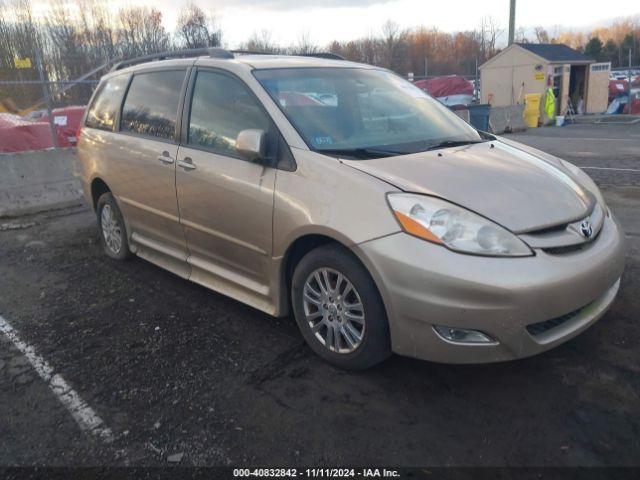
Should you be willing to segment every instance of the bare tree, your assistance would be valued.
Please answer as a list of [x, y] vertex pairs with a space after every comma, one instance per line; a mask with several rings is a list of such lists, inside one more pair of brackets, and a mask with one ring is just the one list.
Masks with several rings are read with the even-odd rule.
[[[31, 4], [43, 5], [42, 0], [0, 0], [0, 80], [34, 80], [38, 76], [35, 68], [16, 69], [14, 63], [14, 57], [35, 59], [36, 50], [42, 54], [46, 78], [54, 80], [73, 79], [111, 60], [178, 48], [190, 48], [220, 45], [221, 30], [214, 16], [191, 4], [186, 6], [176, 25], [175, 43], [163, 26], [161, 10], [153, 7], [126, 7], [116, 13], [102, 0], [49, 0], [36, 16], [32, 11]], [[476, 60], [482, 63], [497, 53], [497, 43], [503, 31], [494, 19], [485, 16], [475, 31], [450, 33], [424, 27], [404, 31], [393, 21], [385, 22], [380, 32], [369, 34], [361, 38], [344, 42], [332, 41], [327, 48], [351, 60], [387, 67], [404, 74], [410, 71], [420, 75], [425, 71], [425, 59], [428, 59], [428, 74], [433, 75], [452, 74], [474, 74]], [[601, 56], [619, 65], [622, 53], [631, 48], [635, 63], [640, 63], [640, 16], [615, 21], [610, 27], [601, 27], [589, 33], [567, 30], [560, 26], [536, 27], [528, 34], [532, 41], [565, 43], [582, 49], [588, 39], [597, 37], [603, 45]], [[278, 45], [269, 29], [256, 32], [241, 46], [245, 49], [274, 53], [312, 53], [318, 50], [307, 32], [301, 33], [296, 42], [288, 46]], [[30, 106], [39, 101], [43, 93], [38, 85], [16, 84], [1, 86], [0, 99], [8, 97], [20, 108]], [[53, 100], [61, 104], [86, 102], [93, 86], [80, 85], [65, 93], [55, 92]], [[519, 29], [519, 40], [525, 40], [524, 30]]]
[[374, 37], [373, 34], [369, 34], [369, 35], [360, 40], [360, 51], [361, 61], [365, 63], [372, 64], [380, 64], [381, 60], [380, 55], [380, 40]]
[[98, 0], [77, 0], [76, 6], [77, 12], [80, 18], [80, 26], [83, 43], [87, 46], [89, 54], [90, 64], [98, 64], [116, 58], [119, 54], [117, 46], [117, 22], [109, 10], [104, 3]]
[[45, 19], [45, 34], [48, 47], [47, 57], [53, 60], [50, 65], [55, 71], [54, 76], [62, 78], [72, 78], [82, 73], [87, 67], [90, 55], [89, 48], [89, 42], [86, 42], [76, 18], [72, 16], [69, 3], [62, 0], [53, 0], [51, 4], [49, 15]]
[[480, 49], [481, 61], [485, 61], [495, 55], [496, 51], [496, 45], [497, 39], [501, 36], [504, 31], [498, 24], [494, 18], [490, 16], [482, 18], [479, 28], [477, 30], [480, 42]]
[[372, 35], [347, 42], [332, 41], [328, 47], [329, 51], [337, 53], [350, 60], [383, 66], [390, 68], [399, 73], [413, 72], [418, 76], [423, 76], [425, 69], [425, 58], [428, 63], [428, 73], [432, 75], [458, 73], [470, 75], [474, 73], [476, 60], [480, 60], [480, 35], [477, 31], [467, 32], [460, 32], [453, 34], [439, 31], [435, 28], [418, 27], [412, 30], [400, 30], [392, 25], [385, 29], [386, 35], [381, 37]]
[[349, 60], [357, 62], [364, 62], [363, 52], [362, 45], [362, 41], [358, 40], [354, 41], [350, 41], [343, 45], [344, 57]]
[[344, 56], [343, 48], [341, 43], [337, 40], [332, 40], [327, 48], [327, 51], [343, 56]]
[[515, 43], [531, 43], [528, 38], [524, 27], [520, 27], [516, 29], [514, 37]]
[[[18, 70], [14, 68], [14, 57], [34, 59], [35, 49], [42, 50], [42, 39], [33, 15], [29, 0], [15, 0], [0, 3], [0, 80], [34, 80], [37, 76], [34, 68]], [[26, 98], [40, 98], [40, 87], [33, 85], [8, 85], [1, 88], [0, 95], [0, 100], [4, 100], [11, 105], [16, 104], [21, 108], [29, 104], [23, 104], [17, 99]]]
[[535, 27], [534, 28], [534, 32], [536, 37], [536, 41], [539, 43], [550, 43], [550, 39], [549, 34], [546, 29], [541, 26], [537, 26]]
[[168, 50], [170, 45], [170, 39], [168, 34], [162, 25], [162, 13], [158, 10], [154, 8], [144, 7], [132, 7], [119, 10], [119, 16], [121, 26], [119, 33], [119, 42], [121, 45], [123, 56], [130, 57], [156, 53]]
[[400, 29], [398, 24], [394, 21], [388, 20], [382, 25], [382, 40], [384, 47], [384, 63], [387, 68], [392, 68], [396, 54], [396, 50], [400, 41]]
[[[398, 72], [407, 73], [409, 66], [409, 59], [408, 30], [401, 30], [397, 23], [390, 21], [386, 21], [382, 28], [382, 37], [381, 41], [382, 53], [382, 65]], [[368, 48], [366, 56], [376, 56], [372, 53], [377, 49], [377, 42], [371, 42], [369, 38], [364, 44]]]
[[300, 34], [297, 41], [288, 51], [292, 54], [312, 54], [318, 52], [318, 47], [311, 41], [310, 36], [308, 30]]
[[285, 49], [276, 45], [272, 38], [272, 34], [270, 30], [264, 29], [260, 31], [253, 32], [249, 39], [246, 43], [241, 45], [241, 50], [269, 53], [284, 53]]
[[221, 45], [222, 32], [214, 15], [205, 13], [201, 8], [194, 4], [188, 4], [177, 20], [176, 35], [179, 41], [184, 47], [189, 48], [215, 47]]

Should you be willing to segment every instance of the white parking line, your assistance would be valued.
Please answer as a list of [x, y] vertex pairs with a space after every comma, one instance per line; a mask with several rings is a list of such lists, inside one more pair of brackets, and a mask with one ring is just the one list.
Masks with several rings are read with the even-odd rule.
[[609, 167], [600, 167], [584, 166], [580, 166], [580, 169], [587, 169], [606, 170], [619, 171], [636, 172], [640, 172], [640, 169], [619, 168]]
[[29, 361], [37, 373], [47, 384], [60, 401], [67, 409], [82, 430], [98, 437], [109, 444], [114, 438], [113, 433], [96, 413], [66, 382], [60, 375], [55, 373], [53, 369], [43, 358], [36, 354], [35, 349], [21, 340], [17, 331], [0, 315], [0, 330]]

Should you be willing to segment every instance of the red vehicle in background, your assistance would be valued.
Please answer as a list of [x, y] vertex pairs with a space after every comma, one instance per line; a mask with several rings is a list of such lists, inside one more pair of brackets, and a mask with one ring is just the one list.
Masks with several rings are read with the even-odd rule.
[[474, 86], [470, 81], [463, 77], [454, 75], [449, 76], [435, 77], [415, 81], [414, 85], [430, 94], [447, 106], [467, 105], [471, 104], [474, 98]]

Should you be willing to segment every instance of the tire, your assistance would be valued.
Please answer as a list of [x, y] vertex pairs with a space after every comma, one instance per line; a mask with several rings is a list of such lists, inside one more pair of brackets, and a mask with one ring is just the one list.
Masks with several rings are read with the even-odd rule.
[[[291, 287], [293, 312], [300, 331], [311, 349], [326, 361], [338, 367], [351, 370], [361, 370], [369, 368], [385, 360], [391, 353], [389, 329], [386, 313], [382, 300], [374, 282], [367, 270], [349, 250], [337, 244], [329, 244], [317, 248], [305, 255], [296, 266], [292, 278]], [[339, 281], [339, 274], [344, 278]]]
[[100, 196], [98, 201], [96, 210], [100, 241], [102, 247], [105, 253], [110, 257], [116, 260], [122, 261], [131, 257], [131, 252], [129, 248], [124, 219], [120, 210], [112, 194], [108, 192]]

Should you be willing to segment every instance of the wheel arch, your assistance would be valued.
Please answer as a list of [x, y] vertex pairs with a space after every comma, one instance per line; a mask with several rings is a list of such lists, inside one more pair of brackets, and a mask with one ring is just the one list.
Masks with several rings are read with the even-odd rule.
[[291, 312], [291, 281], [295, 267], [304, 256], [311, 251], [319, 247], [330, 243], [334, 243], [342, 247], [353, 255], [368, 273], [371, 277], [381, 299], [388, 319], [389, 313], [384, 292], [380, 287], [381, 278], [377, 273], [371, 270], [371, 263], [362, 257], [362, 253], [359, 248], [354, 248], [348, 244], [342, 241], [335, 236], [325, 233], [307, 233], [298, 237], [290, 243], [284, 254], [281, 271], [281, 307], [280, 311], [285, 315]]
[[289, 246], [285, 252], [282, 265], [282, 278], [286, 301], [287, 304], [290, 304], [291, 288], [291, 281], [295, 267], [304, 256], [311, 251], [323, 245], [331, 243], [336, 243], [345, 247], [344, 244], [335, 238], [324, 234], [305, 234], [295, 239]]
[[105, 181], [99, 177], [95, 177], [91, 182], [90, 187], [91, 198], [92, 202], [92, 206], [95, 212], [97, 208], [98, 199], [105, 193], [111, 192], [111, 190]]

